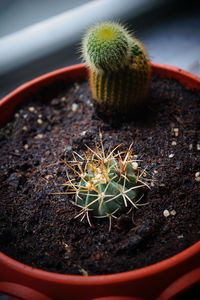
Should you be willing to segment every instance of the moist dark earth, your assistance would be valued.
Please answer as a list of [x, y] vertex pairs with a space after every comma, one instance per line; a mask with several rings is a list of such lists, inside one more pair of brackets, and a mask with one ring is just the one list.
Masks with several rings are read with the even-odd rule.
[[[0, 250], [11, 257], [31, 266], [58, 273], [86, 275], [109, 274], [140, 268], [165, 259], [185, 249], [199, 240], [200, 226], [199, 210], [200, 202], [200, 98], [195, 91], [183, 87], [176, 80], [162, 79], [155, 76], [152, 81], [151, 91], [148, 102], [144, 107], [128, 117], [114, 113], [107, 113], [95, 105], [89, 94], [87, 82], [68, 84], [58, 82], [34, 95], [21, 105], [10, 123], [0, 130], [0, 193], [1, 197], [0, 214]], [[93, 149], [100, 140], [99, 132], [102, 133], [105, 150], [122, 143], [121, 150], [127, 149], [131, 143], [135, 157], [142, 160], [139, 165], [147, 170], [152, 178], [151, 187], [144, 199], [146, 205], [142, 206], [129, 215], [124, 214], [112, 222], [112, 229], [109, 233], [107, 219], [91, 219], [92, 228], [85, 218], [81, 223], [79, 218], [74, 218], [81, 210], [72, 204], [73, 195], [53, 195], [54, 192], [65, 192], [67, 187], [60, 185], [67, 180], [66, 175], [67, 166], [62, 162], [72, 160], [73, 150], [82, 155], [87, 145]]]

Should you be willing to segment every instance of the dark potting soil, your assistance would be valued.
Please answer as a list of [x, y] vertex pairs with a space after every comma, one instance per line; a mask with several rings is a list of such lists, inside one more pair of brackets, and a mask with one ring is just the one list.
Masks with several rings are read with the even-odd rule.
[[[61, 83], [57, 83], [35, 95], [19, 108], [12, 121], [5, 126], [0, 132], [0, 193], [1, 197], [0, 214], [0, 251], [28, 265], [50, 271], [69, 274], [108, 274], [130, 270], [149, 265], [174, 255], [199, 240], [200, 226], [200, 127], [200, 98], [194, 91], [182, 87], [177, 81], [154, 77], [152, 83], [150, 100], [147, 106], [130, 118], [116, 115], [106, 115], [102, 120], [102, 112], [95, 107], [90, 97], [86, 82], [66, 86]], [[61, 185], [66, 179], [66, 166], [61, 160], [71, 160], [73, 151], [83, 154], [87, 145], [94, 149], [94, 143], [99, 141], [99, 131], [102, 132], [105, 150], [122, 143], [122, 149], [127, 149], [132, 142], [134, 153], [141, 161], [140, 165], [148, 171], [154, 179], [145, 200], [147, 204], [134, 211], [132, 215], [123, 215], [118, 219], [112, 221], [112, 231], [108, 232], [108, 219], [91, 219], [93, 227], [89, 226], [85, 218], [81, 223], [79, 218], [74, 218], [80, 210], [71, 203], [72, 195], [52, 195], [51, 192], [63, 192], [67, 188]]]

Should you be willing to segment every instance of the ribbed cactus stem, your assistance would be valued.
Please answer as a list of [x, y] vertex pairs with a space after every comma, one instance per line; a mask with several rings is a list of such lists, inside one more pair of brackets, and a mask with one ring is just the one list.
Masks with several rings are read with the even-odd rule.
[[74, 158], [73, 166], [66, 163], [79, 177], [79, 182], [75, 183], [68, 174], [68, 181], [64, 184], [69, 187], [68, 193], [75, 193], [75, 204], [81, 209], [77, 216], [82, 218], [86, 217], [91, 226], [90, 216], [97, 218], [109, 218], [109, 229], [111, 229], [111, 222], [112, 218], [116, 218], [123, 213], [128, 213], [132, 209], [136, 208], [140, 205], [139, 201], [144, 196], [144, 189], [149, 186], [142, 177], [145, 172], [140, 169], [137, 162], [133, 158], [131, 148], [124, 152], [117, 152], [115, 155], [115, 149], [106, 154], [104, 150], [103, 144], [101, 144], [101, 149], [96, 146], [96, 151], [89, 148], [89, 150], [80, 161], [81, 156], [77, 155], [79, 159]]
[[105, 22], [98, 24], [88, 30], [83, 39], [83, 45], [82, 49], [83, 57], [89, 69], [89, 79], [92, 97], [100, 103], [128, 113], [134, 107], [142, 105], [147, 97], [150, 83], [151, 69], [147, 52], [141, 42], [130, 34], [126, 28], [117, 23], [111, 22]]

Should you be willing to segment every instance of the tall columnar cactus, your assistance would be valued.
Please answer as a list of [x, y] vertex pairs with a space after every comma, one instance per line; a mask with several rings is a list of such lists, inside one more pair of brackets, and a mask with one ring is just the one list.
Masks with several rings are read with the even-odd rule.
[[91, 27], [86, 33], [82, 42], [82, 55], [89, 69], [89, 79], [92, 95], [98, 102], [122, 111], [127, 112], [133, 108], [143, 104], [146, 98], [149, 89], [150, 81], [151, 69], [148, 55], [144, 47], [140, 41], [130, 34], [126, 28], [117, 23], [111, 22], [103, 22]]
[[117, 152], [115, 155], [116, 149], [106, 154], [102, 143], [101, 144], [101, 149], [96, 146], [96, 150], [89, 149], [85, 156], [81, 158], [78, 154], [79, 159], [74, 158], [73, 165], [66, 163], [79, 177], [79, 182], [75, 183], [68, 174], [68, 181], [64, 184], [69, 187], [67, 193], [75, 193], [75, 204], [81, 209], [76, 217], [81, 216], [82, 220], [86, 216], [89, 223], [91, 226], [90, 217], [91, 216], [98, 218], [109, 218], [109, 227], [111, 230], [111, 222], [112, 218], [116, 218], [122, 214], [129, 212], [132, 208], [136, 208], [140, 205], [139, 201], [143, 197], [144, 189], [149, 186], [142, 177], [144, 173], [138, 166], [137, 161], [133, 159], [131, 148], [124, 152]]

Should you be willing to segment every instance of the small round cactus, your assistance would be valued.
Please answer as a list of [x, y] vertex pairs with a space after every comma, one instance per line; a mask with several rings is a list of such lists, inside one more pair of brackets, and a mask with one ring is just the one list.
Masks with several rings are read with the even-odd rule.
[[130, 112], [131, 109], [141, 105], [146, 98], [149, 89], [151, 70], [149, 59], [146, 50], [140, 41], [130, 34], [130, 32], [123, 26], [114, 22], [102, 22], [92, 27], [88, 30], [83, 38], [82, 45], [82, 55], [89, 69], [89, 79], [92, 96], [98, 102], [124, 112]]
[[67, 193], [75, 193], [75, 199], [74, 204], [81, 209], [76, 217], [81, 216], [82, 220], [85, 216], [91, 226], [90, 216], [97, 218], [109, 218], [109, 231], [111, 228], [111, 222], [112, 218], [116, 218], [122, 214], [130, 212], [133, 208], [137, 208], [140, 204], [140, 200], [144, 194], [144, 189], [148, 187], [148, 185], [142, 177], [144, 173], [138, 166], [137, 161], [133, 159], [131, 148], [130, 148], [125, 152], [119, 152], [115, 153], [118, 147], [106, 154], [102, 142], [101, 144], [101, 149], [96, 146], [96, 151], [93, 150], [88, 147], [88, 151], [83, 158], [78, 154], [79, 159], [74, 158], [73, 166], [67, 163], [65, 164], [69, 167], [79, 176], [79, 182], [75, 183], [68, 174], [68, 181], [64, 184], [69, 187]]

